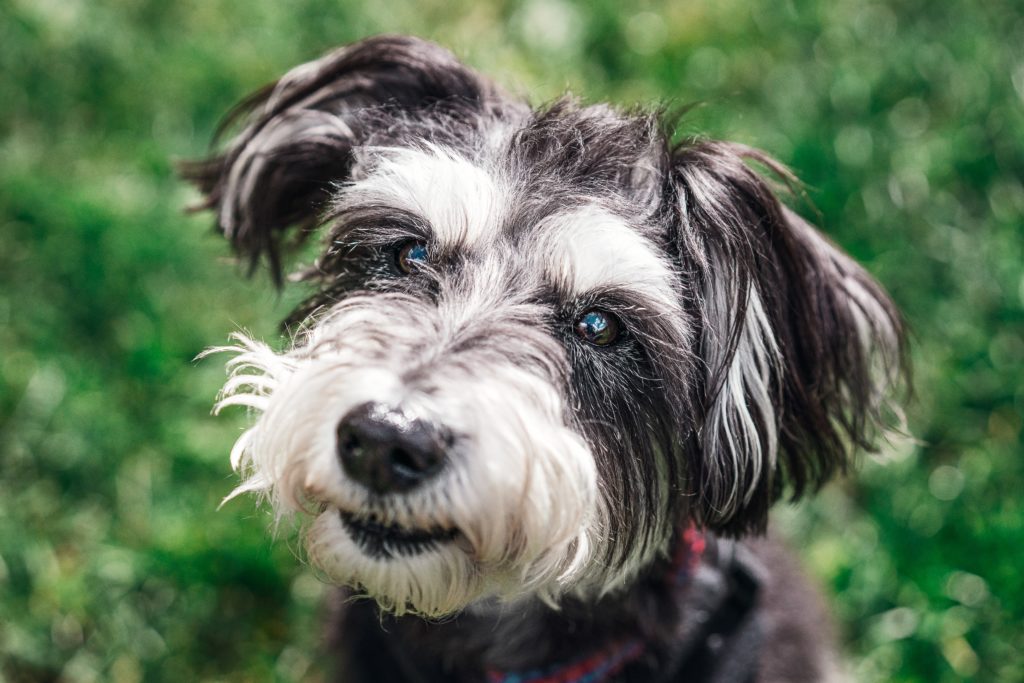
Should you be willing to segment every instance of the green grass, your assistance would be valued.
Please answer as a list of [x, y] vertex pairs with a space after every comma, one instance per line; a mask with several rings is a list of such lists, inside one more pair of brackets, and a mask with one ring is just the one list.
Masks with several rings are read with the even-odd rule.
[[908, 413], [917, 444], [900, 444], [886, 462], [869, 461], [858, 476], [829, 488], [813, 503], [779, 511], [782, 523], [832, 597], [854, 671], [862, 681], [1024, 681], [1024, 582], [1020, 578], [1024, 521], [1024, 186], [1024, 11], [1012, 0], [746, 2], [730, 0], [642, 4], [628, 11], [612, 0], [516, 3], [221, 0], [183, 2], [0, 0], [0, 681], [319, 680], [325, 668], [318, 653], [321, 587], [297, 562], [288, 529], [272, 544], [268, 515], [242, 500], [216, 511], [234, 481], [226, 456], [245, 416], [207, 414], [223, 375], [217, 359], [195, 364], [194, 355], [240, 325], [270, 339], [294, 292], [279, 296], [261, 279], [246, 281], [205, 217], [188, 217], [180, 210], [194, 197], [173, 177], [172, 160], [201, 154], [220, 115], [245, 93], [334, 45], [381, 31], [416, 33], [448, 44], [472, 64], [539, 103], [570, 89], [590, 100], [704, 103], [685, 119], [683, 133], [701, 132], [762, 147], [790, 165], [808, 183], [824, 229], [878, 276], [906, 312], [913, 330], [917, 396]]

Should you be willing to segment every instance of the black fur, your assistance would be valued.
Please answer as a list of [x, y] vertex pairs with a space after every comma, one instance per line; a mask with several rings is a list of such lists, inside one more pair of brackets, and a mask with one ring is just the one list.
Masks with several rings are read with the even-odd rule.
[[[702, 683], [679, 675], [680, 653], [676, 651], [682, 634], [700, 624], [705, 615], [687, 613], [703, 601], [690, 591], [682, 602], [675, 598], [665, 582], [667, 563], [657, 562], [625, 592], [589, 605], [570, 599], [557, 611], [533, 603], [501, 616], [465, 614], [439, 624], [412, 617], [381, 616], [370, 601], [354, 601], [350, 593], [340, 590], [332, 599], [327, 645], [336, 658], [332, 680], [342, 683], [482, 683], [485, 670], [532, 671], [552, 662], [570, 662], [622, 638], [639, 637], [647, 644], [645, 654], [609, 680], [618, 683]], [[765, 643], [756, 659], [758, 672], [753, 680], [716, 679], [714, 683], [823, 683], [839, 663], [822, 654], [834, 648], [834, 632], [821, 600], [790, 556], [790, 551], [776, 542], [756, 538], [748, 546], [765, 573], [756, 607]]]
[[[706, 501], [700, 518], [703, 523], [726, 533], [763, 532], [769, 506], [781, 495], [783, 481], [791, 485], [793, 499], [818, 488], [836, 473], [847, 470], [849, 453], [857, 449], [873, 450], [876, 426], [884, 423], [883, 407], [871, 393], [876, 370], [892, 381], [902, 368], [905, 345], [900, 314], [875, 281], [778, 200], [765, 180], [746, 163], [757, 161], [793, 187], [796, 181], [788, 170], [762, 152], [738, 144], [689, 139], [673, 151], [672, 178], [680, 209], [675, 228], [683, 270], [701, 283], [716, 279], [727, 281], [737, 294], [728, 336], [731, 354], [735, 352], [751, 286], [761, 296], [783, 360], [781, 373], [770, 378], [780, 414], [778, 467], [774, 470], [764, 469], [757, 496], [741, 512], [725, 517], [715, 513], [721, 498], [714, 481], [701, 476], [703, 458], [689, 462], [697, 495]], [[847, 289], [850, 280], [863, 287], [883, 316], [868, 313]], [[720, 368], [703, 392], [705, 405], [714, 400], [723, 380]], [[866, 343], [857, 335], [856, 310], [863, 311], [872, 338]], [[728, 272], [714, 272], [709, 253], [718, 253]], [[889, 333], [895, 339], [890, 349], [883, 337]], [[883, 367], [871, 367], [875, 358]]]

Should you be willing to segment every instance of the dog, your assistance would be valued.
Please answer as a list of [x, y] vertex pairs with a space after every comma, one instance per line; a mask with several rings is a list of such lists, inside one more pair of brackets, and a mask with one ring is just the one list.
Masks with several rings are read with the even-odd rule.
[[841, 678], [828, 618], [787, 553], [763, 535], [770, 506], [781, 497], [799, 498], [846, 469], [857, 451], [873, 449], [892, 423], [894, 396], [904, 379], [905, 325], [887, 294], [863, 269], [777, 197], [778, 189], [800, 190], [790, 171], [763, 152], [738, 144], [694, 138], [673, 143], [666, 114], [560, 99], [537, 109], [508, 94], [437, 45], [414, 37], [379, 35], [336, 50], [290, 71], [240, 104], [228, 121], [235, 135], [204, 159], [184, 165], [183, 175], [197, 186], [220, 231], [253, 269], [265, 262], [280, 285], [288, 253], [319, 230], [326, 236], [316, 261], [291, 275], [311, 292], [284, 324], [291, 338], [283, 352], [235, 333], [229, 375], [217, 407], [245, 406], [258, 416], [231, 451], [231, 464], [244, 477], [230, 497], [251, 492], [270, 502], [277, 517], [299, 515], [311, 566], [340, 591], [330, 628], [339, 681], [380, 683], [453, 681], [503, 683], [823, 681]]

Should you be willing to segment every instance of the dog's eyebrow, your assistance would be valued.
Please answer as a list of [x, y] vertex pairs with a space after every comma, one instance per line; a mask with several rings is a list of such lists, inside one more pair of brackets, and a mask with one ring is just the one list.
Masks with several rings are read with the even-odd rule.
[[350, 242], [354, 239], [376, 245], [394, 244], [397, 239], [430, 239], [432, 232], [431, 227], [421, 215], [395, 206], [390, 203], [345, 201], [336, 205], [332, 213], [325, 218], [333, 224], [329, 234], [328, 242], [332, 244], [346, 242]]
[[344, 203], [370, 203], [390, 205], [401, 211], [422, 217], [440, 246], [447, 249], [464, 248], [488, 241], [495, 233], [495, 226], [500, 225], [504, 211], [502, 184], [498, 177], [453, 150], [436, 145], [425, 144], [417, 148], [372, 148], [365, 151], [369, 155], [367, 176], [353, 184], [345, 194]]
[[572, 211], [547, 217], [534, 228], [541, 248], [536, 250], [542, 270], [564, 296], [576, 296], [615, 289], [635, 292], [664, 309], [676, 309], [678, 298], [674, 288], [675, 277], [671, 266], [655, 245], [633, 228], [624, 219], [593, 203]]

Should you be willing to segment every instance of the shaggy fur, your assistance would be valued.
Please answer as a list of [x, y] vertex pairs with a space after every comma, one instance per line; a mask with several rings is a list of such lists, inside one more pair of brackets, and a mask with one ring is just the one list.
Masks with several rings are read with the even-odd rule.
[[[665, 609], [655, 580], [682, 529], [695, 524], [712, 537], [763, 533], [770, 505], [787, 492], [796, 499], [845, 469], [856, 450], [872, 448], [887, 419], [887, 397], [901, 375], [904, 338], [899, 315], [877, 282], [783, 203], [756, 166], [793, 188], [797, 183], [787, 170], [760, 151], [731, 143], [689, 138], [675, 144], [658, 114], [561, 100], [537, 110], [503, 92], [438, 46], [414, 38], [385, 36], [364, 40], [294, 69], [241, 104], [226, 125], [237, 130], [223, 150], [184, 169], [216, 214], [218, 228], [254, 268], [263, 260], [281, 283], [285, 252], [321, 228], [327, 239], [316, 263], [296, 274], [311, 293], [286, 322], [292, 341], [282, 353], [238, 333], [220, 406], [245, 405], [259, 416], [232, 452], [232, 464], [245, 478], [234, 494], [252, 491], [270, 500], [277, 513], [306, 516], [309, 559], [332, 582], [352, 588], [399, 618], [383, 639], [365, 603], [350, 609], [340, 647], [358, 653], [361, 638], [421, 653], [421, 670], [445, 673], [417, 678], [368, 673], [358, 680], [478, 680], [489, 667], [543, 662], [630, 628], [661, 643], [642, 681], [673, 659], [668, 640], [686, 605]], [[414, 421], [446, 435], [442, 469], [408, 490], [375, 490], [345, 463], [355, 452], [338, 437], [367, 405], [399, 425]], [[764, 680], [799, 680], [772, 671], [825, 672], [831, 660], [809, 608], [798, 615], [780, 641], [803, 638], [808, 650], [786, 666], [764, 663]], [[768, 579], [764, 605], [807, 602], [798, 584]], [[618, 331], [609, 344], [587, 336], [587, 319]], [[420, 619], [459, 615], [461, 620], [443, 626]], [[759, 546], [771, 569], [786, 563]]]

